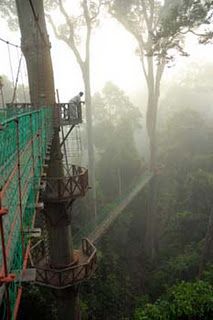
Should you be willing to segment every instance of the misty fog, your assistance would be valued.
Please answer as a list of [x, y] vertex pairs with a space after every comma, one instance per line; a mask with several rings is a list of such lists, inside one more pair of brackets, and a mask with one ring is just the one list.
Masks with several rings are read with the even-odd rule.
[[[42, 230], [38, 240], [44, 242], [46, 246], [43, 251], [48, 252], [35, 269], [41, 270], [40, 286], [36, 286], [36, 281], [23, 292], [18, 319], [64, 319], [101, 320], [156, 320], [213, 319], [212, 299], [213, 293], [213, 125], [213, 84], [212, 1], [178, 1], [172, 0], [130, 1], [110, 0], [104, 1], [76, 0], [72, 2], [59, 0], [44, 1], [47, 36], [44, 21], [39, 20], [44, 12], [36, 4], [42, 4], [41, 0], [34, 4], [39, 11], [37, 17], [33, 11], [31, 37], [27, 47], [22, 23], [26, 18], [20, 9], [33, 8], [32, 1], [22, 4], [17, 0], [19, 11], [14, 10], [15, 2], [3, 0], [0, 4], [0, 50], [1, 54], [0, 71], [1, 149], [4, 156], [5, 141], [12, 138], [3, 132], [9, 128], [4, 117], [7, 104], [12, 103], [16, 114], [7, 121], [18, 121], [18, 105], [31, 102], [29, 112], [35, 107], [35, 95], [38, 102], [37, 111], [54, 106], [54, 121], [50, 121], [54, 135], [51, 145], [46, 142], [47, 133], [40, 136], [44, 141], [44, 160], [47, 172], [38, 174], [46, 179], [45, 187], [37, 187], [40, 201], [44, 203], [44, 218], [36, 217], [34, 225]], [[15, 152], [18, 156], [18, 165], [14, 164], [14, 170], [21, 167], [20, 160], [31, 162], [21, 154], [25, 152], [23, 145], [21, 151]], [[61, 196], [58, 201], [45, 199], [45, 192], [54, 194], [56, 189]], [[37, 66], [51, 66], [52, 62], [53, 74], [46, 74]], [[53, 103], [48, 105], [50, 77], [52, 82]], [[17, 177], [21, 187], [27, 185], [19, 181], [25, 176], [22, 168]], [[55, 282], [58, 277], [63, 284], [56, 294]], [[46, 49], [50, 53], [48, 63], [43, 61]], [[23, 61], [20, 70], [21, 48], [27, 63]], [[7, 181], [2, 180], [1, 190], [7, 187]], [[74, 121], [70, 113], [77, 108]], [[32, 146], [32, 158], [38, 148]], [[60, 256], [69, 262], [57, 262]], [[6, 160], [0, 167], [4, 174]], [[0, 318], [4, 310], [3, 303], [0, 307]], [[11, 172], [8, 181], [15, 178]], [[61, 103], [65, 103], [62, 115]], [[21, 200], [23, 190], [18, 191]]]

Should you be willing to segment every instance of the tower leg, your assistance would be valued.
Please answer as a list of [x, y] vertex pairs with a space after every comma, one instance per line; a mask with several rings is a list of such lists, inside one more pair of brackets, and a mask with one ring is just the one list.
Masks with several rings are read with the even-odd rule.
[[73, 288], [69, 288], [61, 290], [57, 290], [56, 295], [57, 295], [58, 307], [58, 320], [79, 320], [81, 319], [80, 314], [79, 295], [79, 287], [71, 287]]
[[74, 262], [74, 253], [72, 241], [70, 214], [66, 209], [65, 205], [56, 203], [52, 204], [48, 203], [46, 206], [47, 216], [47, 223], [49, 246], [49, 261], [50, 265], [54, 268], [63, 268], [69, 265]]

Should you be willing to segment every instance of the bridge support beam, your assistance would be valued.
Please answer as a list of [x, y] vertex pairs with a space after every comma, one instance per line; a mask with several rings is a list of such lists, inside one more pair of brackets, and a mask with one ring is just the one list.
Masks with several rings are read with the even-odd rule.
[[70, 214], [66, 208], [64, 204], [58, 204], [54, 203], [54, 204], [51, 203], [46, 205], [47, 227], [48, 232], [49, 260], [50, 265], [55, 268], [59, 268], [69, 266], [74, 260], [74, 253], [72, 241], [71, 228]]
[[[49, 239], [50, 259], [50, 263], [54, 268], [58, 268], [68, 266], [72, 263], [74, 259], [74, 255], [72, 243], [71, 230], [71, 219], [69, 210], [67, 208], [66, 203], [61, 203], [57, 201], [51, 202], [45, 201], [45, 207], [47, 215], [47, 223]], [[63, 177], [64, 173], [62, 163], [62, 155], [60, 145], [59, 135], [57, 133], [53, 140], [50, 155], [50, 160], [47, 172], [47, 177]], [[48, 198], [48, 191], [47, 193], [47, 200]]]
[[[55, 201], [57, 202], [50, 202], [46, 201], [45, 205], [47, 216], [47, 224], [49, 247], [49, 264], [54, 268], [63, 268], [70, 265], [75, 262], [74, 259], [74, 251], [72, 242], [71, 227], [71, 209], [67, 209], [67, 203], [62, 203]], [[58, 298], [58, 320], [80, 320], [79, 313], [79, 290], [76, 290], [74, 287], [68, 289], [58, 290], [54, 291]], [[62, 156], [59, 135], [56, 128], [56, 133], [51, 147], [50, 160], [47, 172], [47, 177], [63, 177], [64, 175], [62, 163]]]

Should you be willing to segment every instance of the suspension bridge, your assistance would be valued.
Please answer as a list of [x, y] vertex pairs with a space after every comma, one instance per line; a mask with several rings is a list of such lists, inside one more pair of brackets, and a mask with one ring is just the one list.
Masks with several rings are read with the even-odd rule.
[[[38, 107], [26, 102], [17, 104], [16, 97], [16, 92], [20, 70], [21, 59], [18, 67], [16, 81], [14, 79], [14, 90], [11, 102], [6, 104], [4, 100], [2, 87], [1, 86], [2, 106], [0, 110], [0, 232], [1, 239], [0, 262], [0, 318], [6, 320], [17, 318], [24, 283], [33, 283], [56, 289], [64, 289], [78, 284], [90, 278], [96, 270], [97, 264], [96, 249], [94, 245], [107, 231], [116, 219], [130, 203], [134, 198], [149, 182], [153, 176], [147, 169], [130, 185], [128, 190], [114, 202], [99, 212], [95, 223], [89, 223], [76, 234], [73, 240], [76, 248], [73, 261], [70, 265], [54, 267], [50, 262], [49, 236], [47, 230], [47, 226], [52, 217], [48, 214], [46, 204], [53, 207], [55, 203], [61, 203], [68, 208], [77, 199], [84, 197], [89, 188], [88, 175], [88, 170], [71, 162], [76, 155], [74, 151], [78, 151], [81, 146], [78, 127], [82, 122], [81, 113], [78, 108], [67, 103], [58, 103], [53, 106]], [[60, 141], [61, 150], [64, 156], [63, 160], [64, 172], [62, 176], [49, 177], [47, 173], [51, 159], [51, 151], [54, 147], [52, 143], [56, 121], [61, 130]], [[74, 140], [75, 150], [70, 149]], [[55, 224], [61, 224], [60, 218]], [[74, 129], [77, 129], [73, 135]]]

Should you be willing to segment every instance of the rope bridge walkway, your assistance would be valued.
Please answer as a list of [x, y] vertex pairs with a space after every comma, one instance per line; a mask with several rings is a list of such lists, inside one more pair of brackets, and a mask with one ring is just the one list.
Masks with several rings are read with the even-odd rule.
[[79, 246], [82, 236], [86, 237], [93, 243], [97, 242], [110, 227], [116, 219], [131, 202], [137, 195], [149, 182], [153, 178], [153, 173], [147, 170], [135, 181], [130, 185], [127, 191], [123, 195], [119, 197], [111, 204], [103, 208], [97, 215], [96, 224], [92, 223], [81, 229], [74, 237], [74, 242], [76, 246]]

